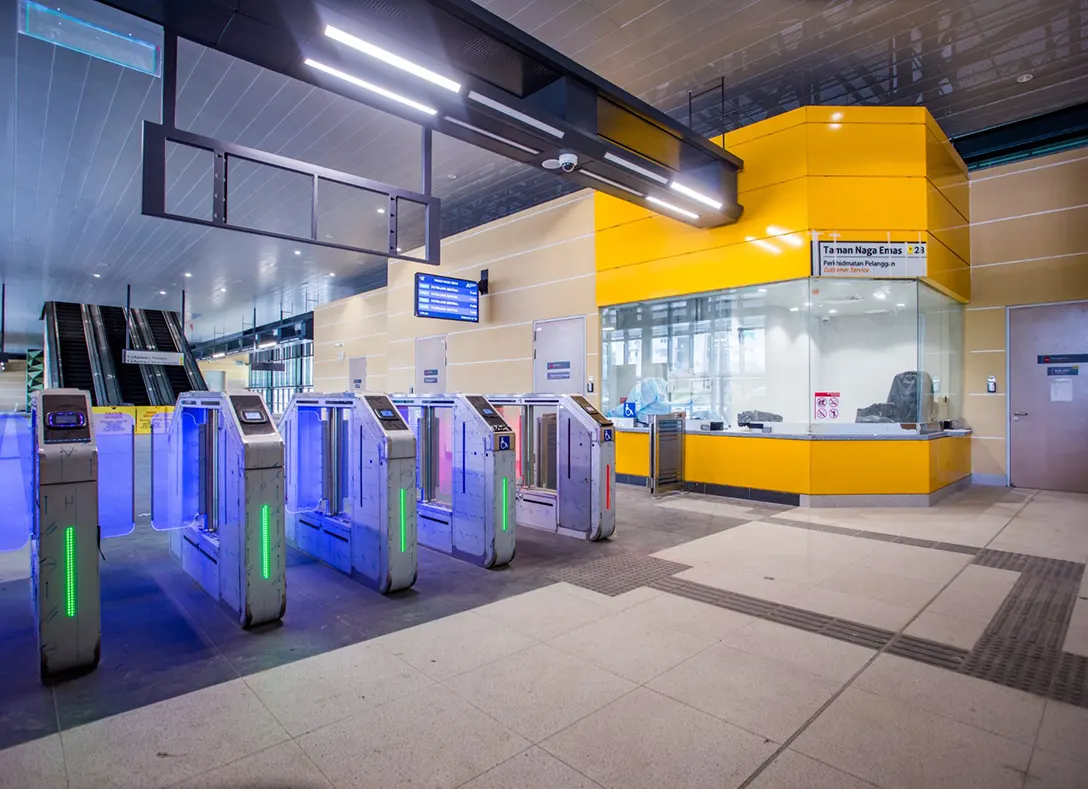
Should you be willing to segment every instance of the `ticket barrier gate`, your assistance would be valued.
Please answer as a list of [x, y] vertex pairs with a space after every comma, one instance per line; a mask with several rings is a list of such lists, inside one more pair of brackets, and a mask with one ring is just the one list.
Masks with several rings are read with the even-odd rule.
[[99, 569], [100, 539], [131, 533], [134, 526], [133, 487], [133, 418], [123, 413], [93, 414], [87, 392], [70, 389], [52, 389], [35, 393], [30, 419], [21, 413], [0, 413], [0, 499], [4, 507], [4, 518], [0, 520], [0, 551], [20, 550], [29, 542], [31, 593], [36, 624], [41, 678], [45, 681], [93, 670], [100, 660], [100, 602]]
[[415, 482], [416, 438], [386, 395], [349, 393], [332, 395], [300, 394], [293, 396], [279, 423], [285, 446], [286, 514], [286, 536], [289, 543], [346, 574], [355, 576], [384, 594], [412, 587], [417, 577], [416, 508]]
[[591, 541], [604, 540], [615, 531], [615, 453], [613, 423], [581, 395], [489, 395], [488, 399], [517, 430], [517, 523]]
[[152, 524], [155, 529], [170, 531], [170, 549], [185, 570], [208, 593], [235, 614], [244, 629], [277, 620], [283, 617], [286, 606], [283, 473], [284, 443], [260, 395], [199, 392], [180, 395], [172, 415], [157, 415], [152, 423]]
[[514, 433], [485, 396], [452, 394], [418, 396], [392, 396], [392, 401], [405, 417], [417, 439], [417, 535], [422, 545], [489, 568], [505, 566], [513, 559], [515, 551]]

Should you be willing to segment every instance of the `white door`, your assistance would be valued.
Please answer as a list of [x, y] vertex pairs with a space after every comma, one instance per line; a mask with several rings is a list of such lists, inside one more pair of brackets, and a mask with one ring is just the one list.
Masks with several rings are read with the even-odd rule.
[[534, 393], [583, 394], [585, 385], [586, 329], [584, 316], [536, 322], [534, 326]]
[[416, 339], [415, 369], [415, 393], [420, 394], [446, 393], [446, 335]]
[[349, 391], [358, 392], [362, 392], [367, 391], [367, 380], [366, 369], [367, 371], [366, 357], [353, 357], [348, 360]]

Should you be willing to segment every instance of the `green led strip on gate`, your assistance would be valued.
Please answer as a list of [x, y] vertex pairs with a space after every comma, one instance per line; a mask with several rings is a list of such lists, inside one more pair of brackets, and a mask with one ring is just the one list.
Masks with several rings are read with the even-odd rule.
[[507, 493], [508, 482], [508, 478], [503, 478], [502, 493], [502, 529], [504, 532], [508, 530], [508, 491]]
[[70, 526], [65, 528], [64, 539], [64, 575], [65, 597], [65, 613], [67, 617], [75, 617], [77, 608], [76, 587], [76, 551], [74, 527]]
[[400, 491], [400, 550], [403, 554], [406, 550], [406, 491], [403, 487]]
[[261, 540], [261, 560], [262, 576], [265, 580], [270, 578], [270, 513], [268, 504], [261, 505], [260, 516]]

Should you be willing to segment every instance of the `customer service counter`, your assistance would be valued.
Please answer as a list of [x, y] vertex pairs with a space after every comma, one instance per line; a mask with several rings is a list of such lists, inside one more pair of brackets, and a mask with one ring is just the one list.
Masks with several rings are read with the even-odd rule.
[[[704, 432], [689, 421], [684, 440], [684, 489], [694, 492], [810, 507], [845, 506], [926, 506], [967, 485], [971, 474], [970, 430], [923, 432], [912, 430], [846, 434], [755, 432], [744, 429]], [[650, 437], [648, 428], [632, 426], [629, 419], [626, 426], [617, 423], [616, 446], [617, 483], [643, 485], [649, 475]]]

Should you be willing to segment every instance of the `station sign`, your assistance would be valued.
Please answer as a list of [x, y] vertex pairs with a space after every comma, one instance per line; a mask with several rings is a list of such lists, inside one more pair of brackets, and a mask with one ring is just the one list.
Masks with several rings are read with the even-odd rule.
[[923, 277], [927, 272], [927, 242], [815, 241], [812, 247], [812, 272], [814, 276], [829, 277], [855, 277], [900, 278]]
[[180, 366], [184, 365], [183, 354], [179, 352], [148, 351], [130, 350], [125, 349], [124, 352], [124, 362], [128, 364], [147, 365]]

